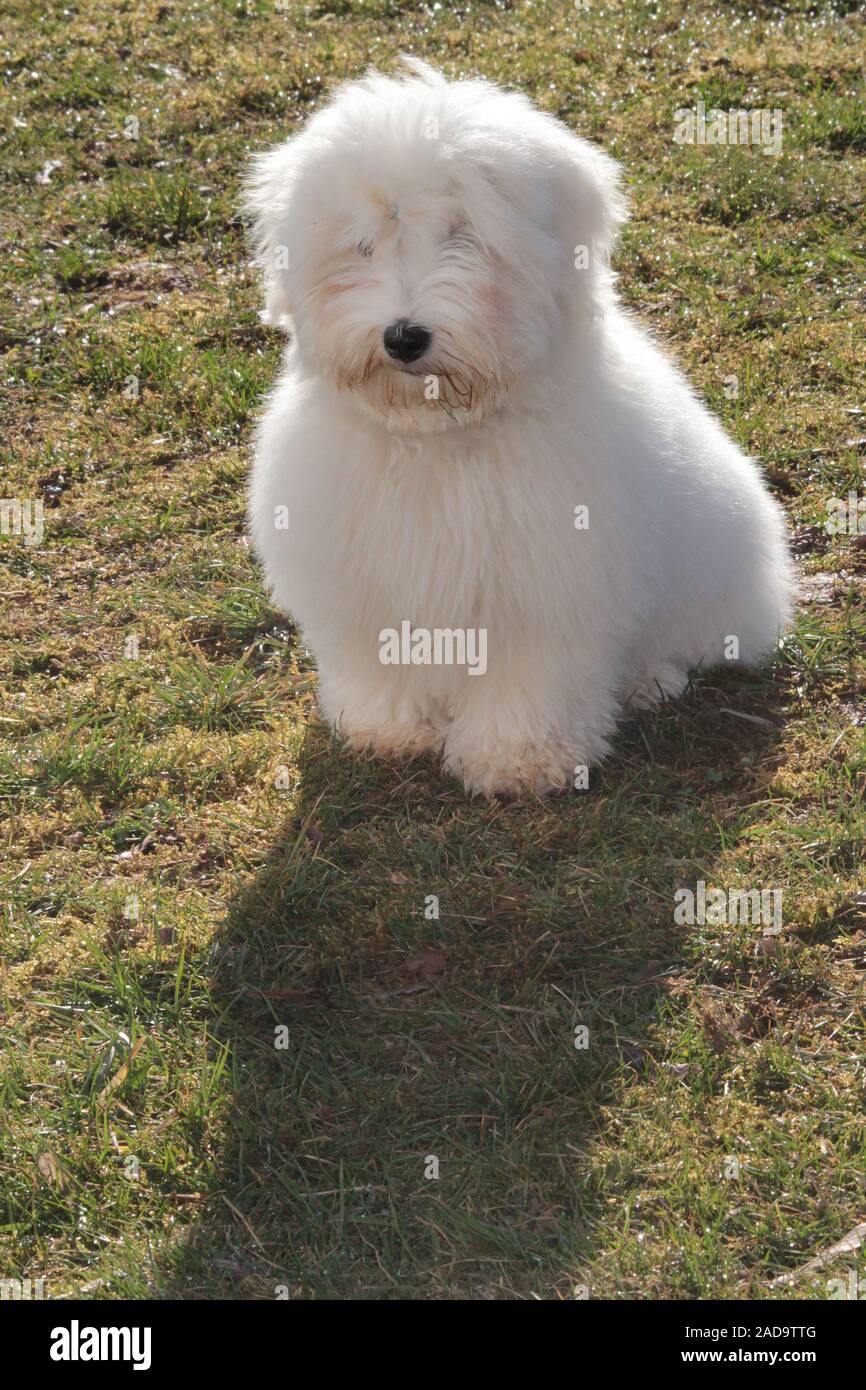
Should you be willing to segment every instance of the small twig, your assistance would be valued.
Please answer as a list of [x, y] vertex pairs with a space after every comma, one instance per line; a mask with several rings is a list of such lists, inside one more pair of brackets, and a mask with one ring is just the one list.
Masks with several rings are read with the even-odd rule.
[[844, 1237], [826, 1250], [821, 1252], [798, 1269], [779, 1276], [770, 1281], [770, 1287], [780, 1287], [794, 1282], [805, 1274], [817, 1272], [837, 1256], [853, 1252], [860, 1248], [866, 1237], [866, 1221], [854, 1228]]
[[732, 709], [727, 707], [722, 707], [720, 712], [743, 720], [764, 728], [775, 730], [778, 726], [771, 721], [765, 718]]

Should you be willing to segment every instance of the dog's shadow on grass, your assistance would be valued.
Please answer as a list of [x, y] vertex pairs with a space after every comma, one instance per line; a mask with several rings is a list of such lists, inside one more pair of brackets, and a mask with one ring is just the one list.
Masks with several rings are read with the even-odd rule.
[[[713, 689], [624, 725], [612, 760], [594, 776], [588, 791], [544, 803], [492, 805], [472, 802], [424, 761], [397, 770], [351, 756], [317, 725], [308, 728], [283, 823], [275, 819], [273, 850], [230, 907], [213, 955], [214, 1034], [230, 1047], [234, 1094], [214, 1189], [165, 1273], [161, 1296], [193, 1298], [543, 1296], [570, 1292], [593, 1256], [592, 1232], [604, 1185], [593, 1159], [608, 1107], [624, 1087], [642, 1083], [661, 1062], [655, 1030], [668, 991], [694, 966], [697, 930], [674, 923], [674, 889], [713, 878], [723, 839], [733, 839], [773, 767], [774, 734], [766, 724], [725, 712], [750, 698], [741, 683]], [[765, 708], [768, 688], [763, 684], [753, 708]]]

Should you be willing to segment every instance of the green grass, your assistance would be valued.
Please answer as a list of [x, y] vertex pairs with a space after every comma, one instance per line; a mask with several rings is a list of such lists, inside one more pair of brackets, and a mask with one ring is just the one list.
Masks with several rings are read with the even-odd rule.
[[[864, 870], [866, 551], [822, 528], [828, 498], [864, 489], [864, 16], [855, 4], [496, 3], [434, 8], [403, 0], [198, 6], [90, 1], [63, 11], [12, 0], [4, 48], [1, 495], [44, 498], [44, 544], [0, 536], [0, 1026], [0, 1277], [45, 1277], [50, 1296], [337, 1297], [605, 1298], [826, 1298], [827, 1280], [866, 1270], [860, 1253], [773, 1286], [864, 1219], [866, 906]], [[790, 517], [808, 601], [772, 669], [761, 676], [706, 675], [683, 702], [626, 724], [589, 791], [546, 804], [482, 805], [423, 760], [395, 769], [350, 756], [315, 721], [313, 664], [288, 618], [270, 609], [245, 540], [243, 493], [252, 419], [278, 364], [280, 342], [263, 327], [236, 205], [246, 158], [295, 128], [335, 81], [405, 50], [520, 87], [624, 161], [633, 211], [617, 261], [624, 296], [672, 349], [739, 443], [760, 457]], [[673, 144], [673, 111], [698, 101], [784, 111], [783, 154]], [[768, 947], [752, 925], [677, 925], [673, 892], [700, 879], [714, 886], [781, 889], [785, 929]]]

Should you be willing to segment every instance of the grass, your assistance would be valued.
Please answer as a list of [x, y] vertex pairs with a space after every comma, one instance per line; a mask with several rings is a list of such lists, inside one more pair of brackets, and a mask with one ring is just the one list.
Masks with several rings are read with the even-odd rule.
[[[44, 499], [43, 544], [0, 536], [0, 773], [2, 940], [0, 971], [0, 1277], [44, 1277], [51, 1297], [397, 1297], [826, 1298], [828, 1280], [866, 1271], [861, 1251], [802, 1275], [797, 1270], [866, 1218], [864, 845], [866, 557], [855, 537], [825, 533], [827, 498], [864, 490], [863, 13], [855, 4], [497, 3], [435, 8], [398, 0], [163, 5], [90, 0], [62, 11], [11, 0], [4, 47], [2, 495]], [[585, 792], [547, 804], [481, 805], [423, 761], [395, 770], [350, 756], [314, 721], [314, 667], [287, 618], [270, 610], [244, 536], [243, 492], [253, 415], [277, 367], [279, 340], [261, 326], [236, 203], [246, 157], [297, 126], [334, 81], [404, 50], [520, 87], [624, 161], [634, 213], [617, 260], [624, 296], [672, 349], [737, 440], [760, 458], [789, 513], [807, 600], [773, 667], [761, 677], [705, 676], [684, 701], [624, 725], [613, 756]], [[697, 102], [783, 110], [783, 153], [675, 145], [672, 112]], [[697, 883], [781, 891], [784, 930], [767, 941], [749, 924], [679, 926], [674, 891]]]

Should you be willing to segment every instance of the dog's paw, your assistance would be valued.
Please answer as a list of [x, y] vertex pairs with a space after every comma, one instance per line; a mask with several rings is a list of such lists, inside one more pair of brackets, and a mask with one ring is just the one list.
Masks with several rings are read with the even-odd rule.
[[438, 752], [441, 748], [444, 736], [431, 724], [406, 725], [393, 723], [369, 729], [359, 728], [348, 728], [342, 723], [337, 727], [351, 751], [370, 753], [384, 761], [395, 762], [407, 760], [431, 751]]
[[534, 795], [540, 797], [562, 792], [572, 785], [572, 765], [570, 760], [565, 759], [561, 750], [528, 747], [511, 753], [500, 752], [483, 758], [448, 750], [447, 741], [442, 769], [447, 773], [460, 779], [468, 793], [489, 798], [521, 798]]

